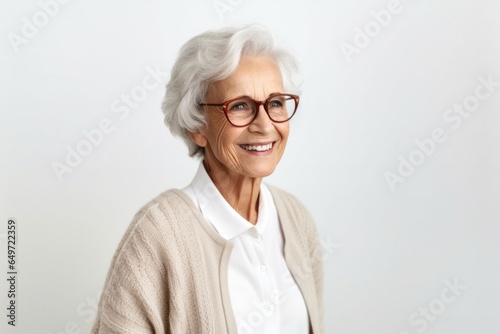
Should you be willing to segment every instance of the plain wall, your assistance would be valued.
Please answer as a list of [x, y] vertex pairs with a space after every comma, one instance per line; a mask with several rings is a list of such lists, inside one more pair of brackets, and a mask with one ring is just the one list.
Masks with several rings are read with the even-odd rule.
[[[189, 183], [199, 163], [188, 157], [184, 143], [172, 136], [164, 125], [160, 106], [168, 73], [182, 44], [197, 33], [235, 23], [259, 22], [268, 25], [283, 44], [293, 49], [301, 64], [303, 83], [300, 109], [291, 123], [292, 129], [285, 157], [268, 181], [299, 196], [315, 218], [324, 245], [326, 333], [353, 334], [422, 334], [500, 333], [499, 311], [500, 289], [500, 130], [500, 2], [494, 0], [392, 1], [288, 1], [206, 0], [172, 2], [164, 1], [72, 1], [54, 6], [55, 0], [5, 2], [1, 3], [0, 146], [2, 161], [0, 165], [0, 268], [7, 272], [7, 220], [14, 216], [18, 225], [17, 262], [18, 270], [17, 327], [6, 325], [7, 281], [0, 279], [1, 333], [88, 333], [95, 315], [95, 308], [113, 253], [136, 210], [165, 189], [182, 187]], [[65, 165], [68, 152], [79, 148], [88, 154], [58, 177], [53, 165]], [[96, 144], [86, 148], [84, 133], [100, 126], [109, 131]], [[154, 88], [142, 91], [143, 80], [152, 70], [161, 72]], [[136, 97], [127, 108], [122, 97], [134, 93]]]

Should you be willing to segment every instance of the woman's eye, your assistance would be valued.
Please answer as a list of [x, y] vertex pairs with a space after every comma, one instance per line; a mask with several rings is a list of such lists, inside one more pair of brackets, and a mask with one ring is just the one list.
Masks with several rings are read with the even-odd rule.
[[273, 100], [269, 101], [269, 105], [268, 103], [269, 108], [281, 108], [283, 106], [283, 102], [280, 100]]
[[248, 103], [244, 102], [238, 102], [230, 106], [230, 111], [237, 111], [244, 110], [248, 110]]

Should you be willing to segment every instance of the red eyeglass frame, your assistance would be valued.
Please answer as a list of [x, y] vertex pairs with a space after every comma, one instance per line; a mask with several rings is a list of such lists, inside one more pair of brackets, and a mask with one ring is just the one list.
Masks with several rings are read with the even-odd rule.
[[[227, 120], [231, 124], [236, 127], [244, 127], [250, 124], [256, 119], [259, 112], [260, 106], [263, 106], [268, 116], [273, 122], [278, 123], [283, 123], [289, 121], [295, 114], [299, 106], [300, 98], [298, 95], [286, 93], [281, 93], [277, 94], [273, 94], [264, 101], [259, 101], [252, 98], [248, 96], [243, 96], [225, 101], [222, 103], [217, 104], [213, 103], [201, 103], [197, 106], [215, 106], [222, 107]], [[256, 109], [255, 115], [251, 121], [244, 125], [237, 125], [231, 122], [228, 115], [228, 108], [229, 104], [235, 101], [243, 99], [243, 98], [251, 100], [254, 104]], [[289, 118], [285, 120], [279, 121], [274, 120], [270, 115], [267, 107], [270, 101], [278, 96], [285, 96], [293, 98], [295, 101], [295, 109], [292, 114]]]

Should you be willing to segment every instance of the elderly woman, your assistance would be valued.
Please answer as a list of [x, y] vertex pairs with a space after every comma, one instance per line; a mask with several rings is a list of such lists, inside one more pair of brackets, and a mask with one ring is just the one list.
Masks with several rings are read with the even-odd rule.
[[151, 201], [137, 213], [118, 247], [106, 280], [93, 333], [271, 333], [300, 334], [321, 332], [322, 314], [322, 277], [321, 250], [313, 221], [301, 203], [288, 193], [263, 183], [263, 178], [273, 173], [285, 150], [290, 128], [289, 122], [299, 106], [296, 61], [287, 51], [277, 47], [270, 32], [260, 25], [248, 25], [207, 32], [193, 38], [184, 45], [173, 68], [163, 104], [165, 120], [173, 134], [180, 136], [187, 144], [190, 155], [202, 158], [199, 168], [191, 183], [183, 190], [168, 190]]

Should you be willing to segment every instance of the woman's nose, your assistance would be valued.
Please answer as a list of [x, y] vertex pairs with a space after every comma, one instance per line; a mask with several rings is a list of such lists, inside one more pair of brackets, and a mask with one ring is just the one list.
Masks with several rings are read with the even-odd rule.
[[249, 125], [249, 130], [252, 131], [266, 132], [270, 131], [273, 127], [273, 123], [265, 109], [263, 105], [261, 103], [256, 110], [257, 114], [256, 117], [253, 122]]

